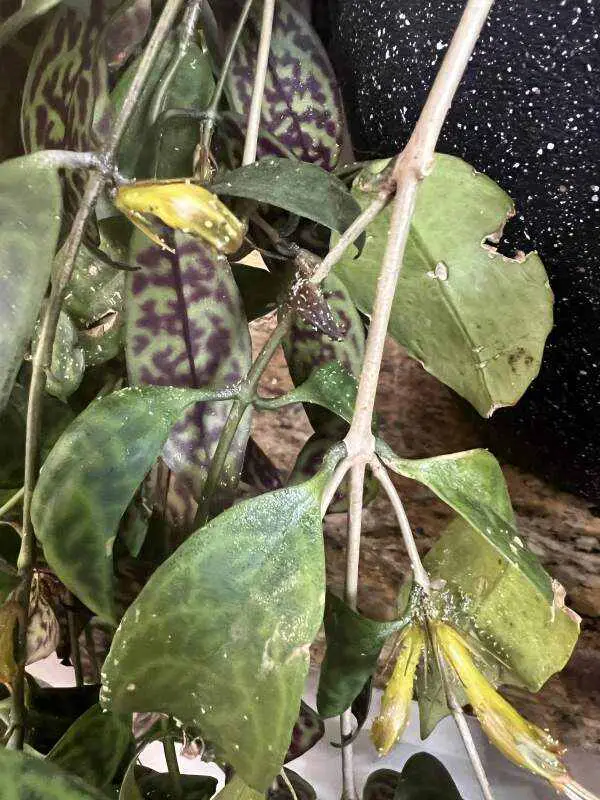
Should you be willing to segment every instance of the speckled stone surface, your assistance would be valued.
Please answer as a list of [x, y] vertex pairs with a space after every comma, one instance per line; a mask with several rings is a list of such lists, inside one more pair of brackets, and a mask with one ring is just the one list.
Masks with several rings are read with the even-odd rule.
[[[559, 492], [537, 477], [504, 463], [503, 468], [517, 515], [521, 535], [540, 557], [548, 570], [566, 585], [568, 603], [583, 616], [582, 634], [574, 655], [562, 674], [552, 679], [537, 696], [510, 689], [509, 695], [530, 718], [554, 731], [570, 746], [580, 745], [600, 752], [600, 520], [589, 512], [589, 503], [568, 494]], [[400, 455], [422, 457], [482, 446], [481, 430], [456, 396], [407, 356], [398, 345], [388, 339], [381, 377], [377, 409], [384, 437]], [[360, 574], [360, 605], [362, 612], [375, 618], [393, 617], [397, 591], [409, 567], [395, 519], [385, 498], [380, 496], [364, 513]], [[298, 453], [312, 431], [302, 406], [291, 406], [275, 414], [256, 414], [253, 435], [282, 470], [290, 471]], [[395, 478], [409, 515], [420, 551], [425, 554], [449, 520], [452, 513], [425, 488], [407, 479]], [[336, 591], [342, 592], [345, 558], [345, 516], [339, 514], [326, 517], [326, 547], [328, 584]], [[263, 377], [261, 391], [267, 395], [279, 394], [292, 386], [281, 351]], [[252, 323], [254, 348], [259, 348], [273, 325], [272, 318]], [[313, 654], [318, 661], [323, 647], [318, 642]]]
[[[600, 249], [597, 238], [600, 215], [600, 85], [599, 0], [497, 0], [444, 127], [438, 150], [460, 156], [500, 183], [516, 201], [517, 215], [507, 228], [507, 247], [525, 250], [538, 249], [549, 273], [556, 298], [556, 327], [551, 335], [540, 376], [516, 409], [499, 411], [489, 428], [496, 447], [505, 455], [568, 489], [600, 502], [600, 335], [597, 328], [600, 311]], [[446, 49], [464, 3], [460, 0], [320, 0], [312, 4], [341, 82], [357, 158], [396, 153], [406, 141]]]

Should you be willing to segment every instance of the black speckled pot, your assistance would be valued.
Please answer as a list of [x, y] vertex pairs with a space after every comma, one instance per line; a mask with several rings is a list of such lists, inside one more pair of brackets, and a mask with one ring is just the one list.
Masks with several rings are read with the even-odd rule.
[[[537, 248], [549, 273], [555, 297], [555, 328], [550, 338], [540, 375], [516, 408], [499, 411], [488, 425], [492, 444], [498, 454], [534, 470], [564, 488], [600, 503], [600, 243], [597, 235], [600, 206], [600, 0], [497, 0], [443, 131], [438, 150], [460, 156], [497, 181], [515, 200], [518, 216], [507, 226], [507, 247], [526, 250]], [[464, 3], [451, 0], [316, 0], [314, 10], [317, 24], [327, 44], [340, 79], [358, 158], [392, 154], [401, 148], [418, 115], [427, 90], [440, 63]]]

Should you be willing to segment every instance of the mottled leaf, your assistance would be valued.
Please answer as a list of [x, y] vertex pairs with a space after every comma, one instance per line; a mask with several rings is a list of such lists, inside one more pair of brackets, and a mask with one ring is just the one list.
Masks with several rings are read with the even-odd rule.
[[551, 579], [534, 554], [527, 548], [518, 534], [515, 519], [503, 474], [497, 460], [488, 451], [479, 449], [425, 459], [401, 459], [384, 443], [379, 441], [377, 445], [378, 452], [386, 464], [395, 472], [424, 484], [475, 528], [496, 550], [503, 560], [520, 571], [537, 594], [549, 604], [553, 601]]
[[[467, 399], [484, 416], [490, 416], [498, 408], [516, 403], [538, 372], [544, 344], [552, 325], [552, 296], [544, 268], [535, 251], [519, 259], [506, 258], [484, 243], [489, 238], [496, 239], [513, 207], [511, 200], [494, 182], [454, 156], [437, 155], [432, 173], [421, 184], [390, 320], [389, 332], [427, 370]], [[360, 310], [370, 315], [390, 224], [391, 209], [386, 210], [370, 226], [366, 247], [358, 260], [348, 251], [336, 268]], [[353, 193], [363, 208], [372, 200], [372, 193], [363, 190], [365, 178], [373, 177], [371, 167], [354, 181]]]
[[4, 749], [0, 750], [0, 774], [2, 778], [2, 788], [4, 800], [33, 800], [38, 797], [47, 800], [106, 800], [106, 795], [87, 785], [79, 779], [61, 772], [52, 764], [45, 760], [20, 752]]
[[[311, 26], [286, 0], [280, 0], [276, 5], [267, 76], [261, 114], [261, 126], [298, 158], [318, 164], [326, 169], [333, 169], [338, 159], [343, 133], [342, 103], [334, 72], [323, 47]], [[260, 29], [260, 9], [250, 16], [239, 44], [235, 51], [229, 79], [229, 97], [233, 108], [246, 118], [249, 110], [255, 71]], [[259, 156], [273, 153], [268, 139], [262, 137], [259, 141]]]
[[64, 584], [98, 615], [109, 620], [114, 620], [113, 593], [113, 563], [112, 550], [118, 523], [137, 488], [154, 462], [175, 422], [194, 401], [231, 397], [231, 390], [190, 390], [169, 388], [145, 387], [124, 389], [93, 402], [62, 435], [45, 462], [32, 500], [32, 517], [37, 538], [43, 546], [46, 560]]
[[242, 502], [219, 515], [181, 545], [174, 555], [159, 567], [125, 615], [115, 637], [105, 667], [102, 701], [107, 707], [122, 711], [160, 710], [199, 727], [247, 785], [263, 792], [281, 769], [297, 716], [309, 663], [309, 647], [321, 623], [324, 597], [324, 560], [320, 506], [322, 492], [336, 462], [332, 461], [320, 475], [307, 484], [266, 494]]
[[109, 312], [95, 324], [78, 332], [78, 340], [86, 366], [90, 367], [100, 365], [116, 357], [122, 350], [124, 338], [124, 321], [122, 312]]
[[[296, 387], [306, 381], [314, 370], [332, 361], [338, 362], [349, 373], [357, 378], [360, 374], [364, 357], [365, 339], [363, 323], [345, 286], [337, 276], [330, 274], [323, 283], [323, 294], [338, 323], [345, 331], [343, 338], [338, 342], [318, 332], [301, 320], [296, 319], [283, 343], [284, 350], [291, 377]], [[327, 410], [310, 404], [306, 410], [313, 427], [318, 433], [330, 435], [339, 434], [339, 439], [345, 434], [345, 425]]]
[[278, 397], [256, 403], [258, 407], [272, 410], [294, 403], [308, 403], [320, 406], [331, 411], [344, 420], [349, 423], [352, 417], [357, 388], [357, 380], [336, 361], [331, 361], [312, 372], [308, 379], [294, 389]]
[[130, 719], [122, 718], [115, 714], [103, 710], [96, 703], [77, 720], [71, 726], [48, 754], [47, 759], [66, 771], [81, 778], [91, 785], [100, 788], [108, 786], [114, 778], [121, 763], [132, 746], [133, 742]]
[[[77, 330], [73, 322], [65, 312], [61, 310], [59, 318], [54, 341], [50, 367], [46, 371], [46, 391], [53, 396], [65, 401], [81, 384], [85, 368], [85, 360], [83, 351], [78, 344], [78, 335]], [[39, 323], [34, 333], [32, 349], [36, 348], [39, 335]]]
[[[150, 769], [142, 768], [136, 781], [142, 796], [148, 800], [159, 800], [159, 798], [170, 798], [174, 797], [172, 790], [172, 777], [167, 773], [161, 773]], [[217, 782], [216, 778], [206, 775], [195, 775], [183, 774], [179, 777], [183, 800], [209, 800], [215, 793]]]
[[213, 192], [231, 197], [245, 198], [277, 207], [318, 223], [334, 231], [343, 232], [353, 221], [361, 210], [357, 201], [338, 178], [315, 165], [280, 158], [270, 157], [251, 165], [240, 167], [222, 175], [210, 186]]
[[375, 670], [382, 646], [390, 635], [404, 626], [404, 620], [389, 622], [372, 620], [354, 611], [335, 595], [328, 593], [326, 602], [325, 625], [327, 648], [321, 671], [317, 699], [317, 707], [321, 716], [328, 717], [334, 716], [349, 708]]
[[3, 21], [0, 27], [0, 49], [25, 26], [38, 17], [46, 13], [58, 4], [61, 0], [26, 0], [20, 8]]
[[571, 656], [579, 635], [579, 620], [560, 601], [550, 602], [539, 593], [512, 559], [505, 556], [463, 520], [455, 520], [426, 556], [424, 563], [432, 578], [446, 581], [444, 603], [454, 611], [458, 625], [480, 642], [484, 654], [489, 653], [491, 662], [500, 661], [499, 681], [523, 685], [533, 692], [537, 692], [550, 676], [560, 671]]
[[[266, 793], [267, 800], [316, 800], [316, 793], [312, 786], [298, 774], [286, 768], [285, 773], [287, 782], [281, 775], [278, 775]], [[287, 781], [291, 783], [294, 792], [294, 796], [289, 788]]]
[[372, 773], [368, 778], [363, 790], [362, 800], [461, 800], [461, 796], [449, 772], [440, 761], [431, 754], [422, 752], [411, 756], [406, 762], [401, 773], [391, 769], [379, 769]]
[[30, 664], [45, 658], [55, 651], [58, 645], [60, 636], [59, 624], [52, 605], [50, 592], [47, 585], [44, 581], [41, 573], [35, 572], [33, 576], [29, 604], [29, 613], [26, 643], [27, 658], [25, 663]]
[[[175, 234], [175, 253], [170, 253], [148, 242], [144, 236], [136, 233], [133, 240], [132, 257], [141, 270], [129, 276], [126, 333], [127, 364], [130, 381], [136, 385], [146, 384], [198, 387], [209, 385], [231, 385], [240, 381], [246, 374], [251, 362], [251, 343], [238, 291], [226, 258], [203, 246], [198, 240], [180, 233]], [[174, 427], [163, 452], [164, 461], [181, 479], [196, 499], [200, 497], [208, 469], [231, 405], [221, 402], [195, 405]], [[250, 416], [246, 415], [230, 448], [225, 467], [226, 480], [235, 483], [240, 472], [250, 424]]]
[[147, 34], [151, 20], [151, 0], [132, 0], [123, 11], [115, 15], [114, 21], [108, 23], [104, 32], [105, 42], [105, 53], [109, 70], [113, 72], [121, 67], [140, 44]]
[[324, 736], [324, 723], [316, 712], [302, 700], [300, 707], [300, 711], [299, 716], [293, 728], [291, 741], [285, 759], [284, 764], [301, 756], [315, 745]]
[[0, 165], [0, 338], [2, 342], [0, 357], [0, 411], [6, 405], [18, 370], [32, 334], [39, 309], [47, 287], [59, 231], [61, 200], [59, 180], [55, 171], [34, 166], [28, 156], [7, 161]]
[[324, 334], [330, 340], [339, 341], [343, 339], [347, 329], [336, 318], [323, 295], [322, 290], [307, 278], [300, 278], [293, 285], [286, 299], [286, 303], [303, 323], [318, 333]]

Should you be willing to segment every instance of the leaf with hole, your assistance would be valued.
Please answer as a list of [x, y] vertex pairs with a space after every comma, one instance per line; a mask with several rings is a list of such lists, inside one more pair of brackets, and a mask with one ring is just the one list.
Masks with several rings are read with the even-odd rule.
[[391, 634], [401, 629], [405, 624], [404, 619], [389, 622], [372, 620], [354, 611], [335, 595], [327, 593], [325, 620], [325, 629], [327, 648], [321, 671], [317, 697], [317, 708], [322, 717], [335, 716], [350, 707], [363, 688], [368, 679], [374, 674], [381, 649]]
[[152, 710], [171, 714], [184, 722], [197, 725], [244, 782], [257, 791], [264, 791], [281, 769], [296, 721], [309, 663], [309, 648], [321, 624], [324, 598], [324, 558], [320, 505], [322, 492], [337, 462], [334, 458], [313, 481], [246, 500], [219, 515], [179, 547], [175, 554], [159, 567], [121, 621], [106, 662], [101, 702], [107, 707], [121, 712]]
[[[337, 161], [343, 137], [343, 119], [341, 98], [336, 79], [327, 55], [317, 35], [308, 22], [287, 0], [281, 0], [276, 4], [267, 74], [261, 112], [261, 127], [284, 145], [296, 158], [318, 164], [326, 169], [333, 169]], [[233, 108], [246, 120], [249, 111], [260, 31], [260, 11], [250, 15], [239, 44], [235, 51], [228, 83], [228, 95]], [[267, 155], [273, 152], [267, 139], [262, 137], [259, 141], [259, 155]]]
[[[175, 252], [171, 253], [149, 243], [144, 236], [135, 232], [132, 244], [132, 260], [141, 269], [127, 277], [126, 355], [129, 378], [133, 385], [153, 384], [199, 388], [206, 385], [239, 383], [245, 376], [251, 363], [251, 343], [239, 293], [226, 258], [205, 247], [194, 238], [177, 232], [174, 237]], [[163, 451], [163, 459], [196, 499], [200, 498], [210, 464], [230, 409], [230, 402], [207, 402], [190, 408], [172, 430]], [[246, 414], [231, 445], [225, 465], [224, 478], [228, 485], [236, 482], [241, 468], [251, 420], [250, 415]]]
[[115, 619], [113, 595], [113, 546], [119, 522], [135, 491], [149, 470], [163, 447], [173, 425], [194, 402], [231, 398], [235, 391], [210, 389], [198, 390], [151, 387], [125, 389], [94, 401], [61, 436], [44, 464], [32, 501], [32, 518], [37, 537], [42, 545], [47, 562], [64, 584], [96, 614], [108, 620]]
[[379, 769], [369, 775], [363, 790], [363, 800], [463, 800], [449, 772], [440, 761], [431, 754], [422, 752], [411, 756], [406, 762], [401, 773], [388, 769]]
[[[535, 252], [514, 260], [503, 256], [485, 243], [488, 238], [497, 240], [507, 218], [515, 212], [510, 198], [492, 181], [456, 157], [437, 154], [433, 172], [421, 183], [391, 314], [389, 332], [426, 369], [465, 398], [486, 418], [499, 408], [516, 404], [538, 372], [546, 338], [552, 326], [552, 294], [542, 262]], [[389, 230], [391, 209], [385, 209], [370, 226], [366, 246], [358, 259], [349, 251], [335, 268], [361, 311], [370, 315]], [[373, 196], [362, 188], [372, 176], [373, 167], [369, 167], [354, 181], [353, 192], [364, 210]]]
[[133, 738], [131, 730], [131, 720], [103, 710], [96, 704], [86, 711], [80, 718], [75, 721], [48, 754], [47, 759], [66, 771], [81, 778], [91, 785], [100, 788], [106, 788], [113, 780], [119, 767], [133, 745]]
[[47, 800], [106, 800], [105, 794], [87, 785], [80, 779], [62, 772], [49, 762], [34, 756], [1, 748], [0, 753], [0, 774], [2, 778], [2, 790], [6, 800], [31, 800], [37, 797]]
[[216, 194], [237, 198], [245, 198], [277, 207], [318, 223], [333, 231], [343, 232], [362, 211], [357, 201], [338, 178], [315, 165], [281, 158], [269, 157], [249, 166], [243, 166], [219, 176], [210, 188]]
[[60, 183], [55, 170], [38, 166], [26, 156], [3, 162], [0, 166], [0, 336], [2, 343], [0, 358], [0, 411], [6, 405], [22, 360], [32, 335], [35, 322], [47, 287], [60, 227], [61, 199]]

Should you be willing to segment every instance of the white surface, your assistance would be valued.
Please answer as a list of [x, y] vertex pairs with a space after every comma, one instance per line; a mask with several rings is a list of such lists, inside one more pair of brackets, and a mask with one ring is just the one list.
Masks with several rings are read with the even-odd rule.
[[[419, 739], [418, 706], [413, 702], [413, 716], [402, 741], [388, 757], [378, 758], [368, 736], [368, 728], [379, 706], [380, 691], [375, 691], [369, 720], [354, 745], [357, 786], [360, 792], [369, 774], [382, 767], [400, 770], [408, 758], [415, 753], [425, 751], [434, 755], [446, 766], [465, 800], [481, 800], [482, 796], [455, 726], [450, 718], [443, 720], [424, 743]], [[475, 721], [470, 721], [470, 726], [494, 793], [495, 800], [557, 800], [558, 794], [544, 782], [513, 766], [487, 742]], [[292, 762], [288, 765], [312, 784], [319, 800], [339, 800], [341, 793], [340, 750], [330, 746], [329, 741], [339, 741], [339, 728], [337, 720], [327, 720], [325, 737], [304, 756]], [[572, 750], [567, 760], [574, 778], [594, 792], [600, 793], [600, 761], [596, 755], [580, 750]], [[55, 686], [73, 686], [73, 669], [61, 666], [55, 655], [44, 661], [30, 666], [28, 670], [33, 676]], [[212, 774], [219, 779], [219, 790], [223, 784], [223, 772], [214, 765], [179, 757], [180, 770], [186, 774]], [[143, 751], [141, 759], [143, 764], [160, 771], [167, 771], [161, 743], [155, 742]], [[316, 674], [310, 674], [305, 699], [314, 709], [315, 705]]]

